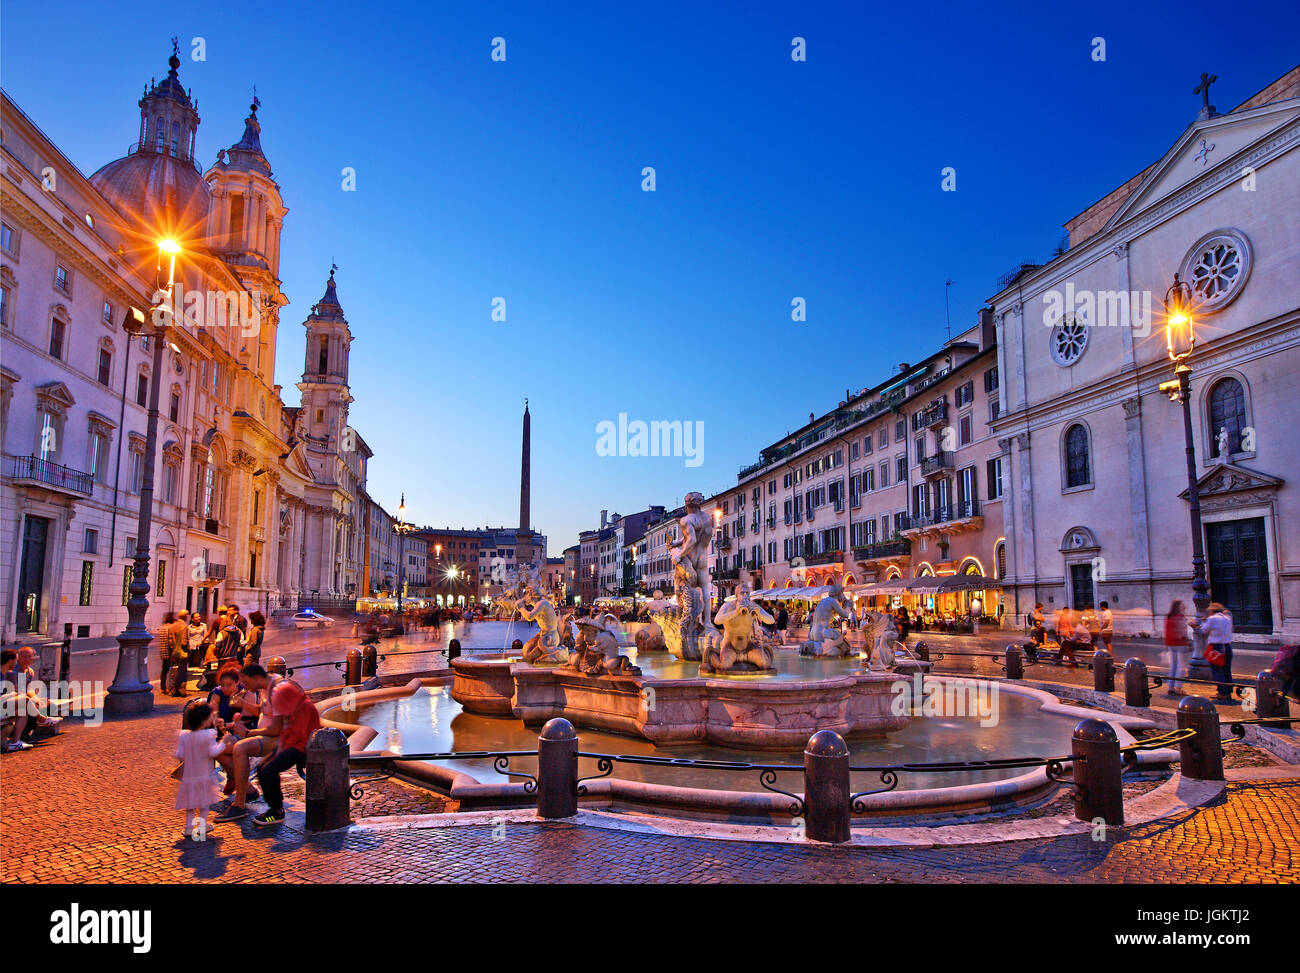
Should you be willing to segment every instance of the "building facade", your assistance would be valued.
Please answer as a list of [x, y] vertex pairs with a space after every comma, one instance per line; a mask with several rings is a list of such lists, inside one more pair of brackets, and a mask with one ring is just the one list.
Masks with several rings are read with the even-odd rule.
[[1020, 613], [1037, 603], [1083, 607], [1106, 599], [1115, 613], [1117, 631], [1160, 633], [1161, 617], [1175, 598], [1191, 607], [1192, 549], [1182, 412], [1159, 388], [1174, 377], [1164, 332], [1163, 299], [1176, 273], [1194, 289], [1196, 345], [1190, 360], [1192, 421], [1211, 597], [1230, 607], [1238, 641], [1295, 641], [1300, 635], [1300, 449], [1292, 432], [1300, 421], [1300, 210], [1300, 71], [1299, 67], [1234, 110], [1222, 115], [1207, 104], [1159, 160], [1069, 222], [1070, 250], [1045, 265], [1025, 267], [992, 298], [997, 317], [1000, 373], [1006, 377], [1002, 413], [994, 423], [1007, 479], [1008, 593]]

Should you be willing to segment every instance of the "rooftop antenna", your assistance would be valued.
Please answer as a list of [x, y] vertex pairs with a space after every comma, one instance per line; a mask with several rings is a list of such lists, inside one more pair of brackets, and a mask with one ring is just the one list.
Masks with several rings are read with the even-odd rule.
[[951, 342], [951, 326], [949, 300], [949, 290], [953, 283], [952, 279], [947, 279], [945, 283], [945, 306], [946, 322], [947, 340]]

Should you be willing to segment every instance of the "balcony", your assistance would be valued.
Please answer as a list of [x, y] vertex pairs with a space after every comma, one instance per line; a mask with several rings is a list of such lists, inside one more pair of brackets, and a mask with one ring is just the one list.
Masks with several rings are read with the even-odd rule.
[[941, 399], [934, 402], [913, 416], [913, 430], [915, 431], [926, 428], [940, 427], [948, 423], [948, 407], [946, 401]]
[[920, 461], [921, 474], [927, 478], [952, 472], [954, 468], [954, 454], [950, 451], [942, 451], [932, 456], [926, 457]]
[[739, 568], [726, 568], [714, 569], [714, 577], [716, 581], [738, 580], [739, 576]]
[[959, 533], [978, 530], [983, 527], [983, 518], [978, 501], [971, 500], [939, 506], [933, 511], [926, 511], [918, 515], [910, 515], [904, 518], [901, 528], [902, 532], [920, 535], [946, 533]]
[[878, 559], [906, 557], [911, 554], [911, 541], [907, 539], [882, 542], [859, 546], [855, 546], [852, 550], [854, 560], [860, 562], [866, 562]]
[[71, 495], [89, 497], [93, 494], [93, 478], [91, 474], [32, 456], [8, 456], [5, 472], [17, 485], [32, 485], [48, 488]]
[[728, 537], [723, 537], [716, 540], [716, 548], [723, 551], [730, 550], [732, 545], [731, 539]]
[[805, 564], [810, 566], [837, 563], [843, 562], [844, 556], [843, 551], [837, 550], [833, 550], [805, 555]]

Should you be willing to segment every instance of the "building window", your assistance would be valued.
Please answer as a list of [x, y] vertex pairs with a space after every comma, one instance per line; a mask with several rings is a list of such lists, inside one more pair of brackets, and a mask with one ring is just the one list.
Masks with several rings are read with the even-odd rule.
[[66, 322], [57, 317], [52, 319], [49, 346], [49, 355], [61, 361], [64, 360], [67, 326]]
[[88, 458], [88, 471], [96, 481], [102, 483], [106, 481], [109, 453], [109, 436], [104, 433], [92, 428], [89, 435]]
[[889, 485], [889, 465], [887, 461], [882, 461], [879, 465], [879, 473], [880, 487], [883, 489]]
[[1000, 499], [1003, 494], [1002, 471], [1002, 456], [996, 456], [986, 461], [986, 476], [988, 483], [989, 499]]
[[170, 421], [175, 422], [179, 422], [180, 404], [180, 393], [173, 390], [170, 396], [168, 416]]
[[113, 322], [113, 305], [106, 299], [103, 304], [102, 313], [103, 322], [111, 326]]
[[[160, 559], [157, 564], [156, 581], [156, 586], [154, 594], [157, 599], [163, 599], [166, 594], [167, 570], [167, 560]], [[251, 577], [249, 583], [253, 583]]]
[[905, 419], [899, 419], [895, 425], [895, 432], [894, 437], [896, 441], [902, 441], [906, 435], [907, 423]]
[[1080, 359], [1086, 348], [1089, 336], [1089, 330], [1082, 318], [1075, 314], [1065, 315], [1065, 318], [1051, 330], [1049, 350], [1053, 361], [1060, 366], [1065, 367], [1071, 366]]
[[92, 554], [97, 554], [98, 535], [98, 531], [94, 529], [88, 528], [84, 530], [83, 549], [83, 553]]
[[99, 352], [97, 379], [101, 385], [108, 386], [111, 384], [111, 376], [112, 356], [110, 352], [106, 349], [101, 348]]
[[958, 434], [958, 445], [963, 446], [970, 444], [972, 440], [972, 418], [970, 414], [959, 417]]
[[79, 597], [79, 606], [90, 606], [92, 602], [92, 597], [94, 566], [94, 562], [87, 560], [82, 563]]
[[0, 285], [0, 327], [9, 327], [9, 322], [10, 290], [8, 286]]
[[989, 400], [989, 421], [991, 422], [997, 420], [1000, 414], [1000, 402], [998, 398], [994, 397]]
[[997, 365], [984, 372], [984, 388], [986, 392], [993, 392], [999, 388], [999, 375]]
[[13, 228], [7, 223], [0, 222], [0, 248], [10, 253], [14, 253], [15, 234]]
[[973, 402], [973, 393], [974, 385], [973, 380], [965, 383], [957, 388], [954, 395], [955, 405], [958, 409]]
[[1066, 483], [1067, 488], [1086, 486], [1091, 484], [1088, 433], [1083, 425], [1075, 424], [1068, 429], [1065, 437]]
[[1249, 451], [1243, 449], [1242, 432], [1248, 425], [1243, 386], [1235, 378], [1225, 378], [1216, 383], [1210, 391], [1209, 402], [1211, 445], [1210, 456], [1226, 459], [1236, 453]]
[[866, 434], [863, 440], [862, 449], [863, 455], [871, 454], [873, 450], [872, 441], [872, 434]]
[[144, 407], [148, 405], [149, 385], [149, 380], [146, 374], [142, 373], [138, 375], [137, 382], [136, 400], [138, 405]]
[[64, 292], [68, 292], [69, 286], [69, 273], [65, 267], [61, 264], [56, 266], [54, 277], [54, 283], [55, 287]]
[[901, 483], [907, 480], [907, 459], [904, 454], [896, 459], [896, 482]]

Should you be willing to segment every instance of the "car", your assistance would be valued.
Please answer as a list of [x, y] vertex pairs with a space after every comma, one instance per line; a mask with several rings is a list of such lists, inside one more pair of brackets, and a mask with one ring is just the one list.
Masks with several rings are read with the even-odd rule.
[[293, 616], [294, 626], [299, 629], [316, 628], [324, 628], [334, 624], [334, 619], [320, 614], [311, 609], [304, 609]]

